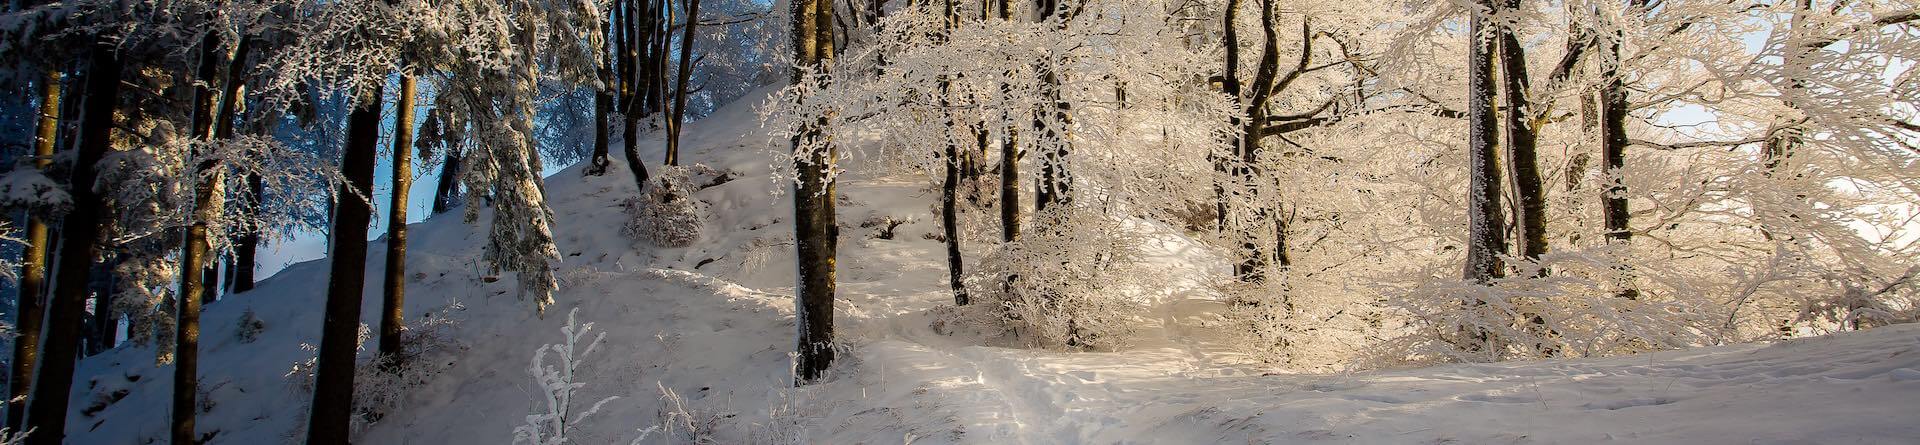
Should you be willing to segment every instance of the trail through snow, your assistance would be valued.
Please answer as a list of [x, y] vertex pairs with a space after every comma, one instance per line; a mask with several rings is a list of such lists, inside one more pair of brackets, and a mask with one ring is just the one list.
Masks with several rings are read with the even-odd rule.
[[[769, 150], [781, 144], [758, 131], [748, 100], [688, 127], [688, 159], [741, 174], [697, 193], [711, 213], [703, 239], [688, 248], [638, 247], [620, 235], [622, 201], [634, 195], [627, 171], [583, 178], [577, 166], [549, 177], [547, 192], [555, 207], [560, 250], [558, 305], [543, 319], [515, 295], [511, 275], [490, 283], [478, 258], [485, 233], [449, 213], [412, 226], [408, 316], [457, 319], [451, 335], [462, 347], [432, 359], [446, 361], [447, 370], [405, 396], [405, 408], [362, 431], [357, 442], [371, 444], [503, 443], [536, 405], [537, 389], [525, 368], [536, 346], [555, 342], [570, 308], [609, 337], [583, 370], [582, 401], [621, 396], [573, 433], [575, 444], [625, 444], [668, 418], [662, 387], [686, 399], [681, 426], [642, 443], [1051, 444], [1060, 443], [1916, 443], [1920, 430], [1920, 325], [1770, 344], [1735, 345], [1606, 359], [1463, 365], [1352, 374], [1274, 375], [1236, 355], [1216, 331], [1197, 322], [1219, 307], [1193, 291], [1196, 282], [1173, 283], [1147, 297], [1155, 308], [1132, 348], [1109, 353], [1069, 353], [985, 346], [975, 338], [939, 334], [931, 326], [936, 309], [949, 304], [941, 244], [923, 236], [940, 231], [924, 182], [854, 173], [842, 182], [839, 330], [848, 347], [829, 382], [792, 389], [788, 355], [793, 346], [790, 202], [767, 172]], [[298, 345], [317, 342], [326, 262], [296, 264], [251, 292], [208, 305], [203, 328], [203, 384], [209, 392], [199, 428], [217, 444], [295, 443], [308, 395], [288, 386], [290, 366], [312, 355]], [[165, 437], [169, 367], [153, 367], [151, 347], [127, 346], [83, 362], [68, 437], [77, 444], [145, 444]], [[1207, 250], [1163, 228], [1151, 250], [1152, 261], [1197, 277], [1211, 272]], [[909, 219], [887, 240], [858, 225], [873, 215]], [[238, 335], [242, 314], [251, 311], [266, 327], [249, 343]], [[372, 321], [381, 295], [371, 280], [362, 311]], [[645, 140], [644, 155], [657, 160], [658, 140]], [[385, 267], [377, 254], [367, 257], [369, 272]]]

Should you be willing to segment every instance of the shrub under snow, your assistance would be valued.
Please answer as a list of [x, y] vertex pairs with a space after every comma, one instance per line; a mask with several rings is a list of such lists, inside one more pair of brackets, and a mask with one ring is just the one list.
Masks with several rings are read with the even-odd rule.
[[637, 242], [646, 242], [658, 247], [685, 247], [700, 239], [705, 218], [706, 205], [692, 195], [698, 189], [693, 185], [695, 176], [725, 177], [716, 171], [703, 165], [689, 167], [669, 166], [662, 168], [638, 198], [624, 202], [625, 211], [628, 218], [622, 234]]

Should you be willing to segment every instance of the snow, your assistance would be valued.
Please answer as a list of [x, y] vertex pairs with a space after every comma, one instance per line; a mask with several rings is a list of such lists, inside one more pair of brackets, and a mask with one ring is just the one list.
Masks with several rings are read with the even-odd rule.
[[[1911, 443], [1920, 426], [1920, 326], [1908, 325], [1776, 343], [1733, 345], [1601, 359], [1497, 363], [1335, 374], [1277, 374], [1233, 351], [1229, 337], [1210, 327], [1222, 309], [1193, 280], [1140, 294], [1150, 313], [1130, 347], [1116, 352], [1072, 353], [983, 346], [984, 339], [936, 333], [931, 326], [952, 299], [946, 290], [943, 245], [922, 236], [940, 231], [924, 181], [852, 173], [842, 177], [838, 331], [847, 349], [825, 383], [791, 389], [790, 353], [794, 345], [791, 204], [768, 172], [767, 153], [783, 142], [760, 132], [752, 108], [764, 91], [688, 126], [686, 159], [743, 174], [695, 194], [709, 205], [704, 237], [686, 248], [639, 247], [621, 235], [623, 202], [636, 194], [624, 168], [602, 177], [582, 177], [578, 165], [547, 178], [559, 251], [557, 306], [538, 318], [509, 274], [489, 283], [480, 256], [486, 232], [461, 222], [456, 210], [410, 226], [407, 317], [450, 317], [459, 349], [428, 358], [447, 362], [446, 370], [406, 395], [403, 411], [388, 415], [359, 434], [358, 443], [504, 443], [535, 412], [545, 412], [542, 390], [526, 369], [537, 348], [564, 341], [559, 331], [571, 310], [607, 338], [579, 369], [576, 411], [606, 397], [619, 396], [569, 433], [573, 444], [626, 443], [647, 433], [644, 443], [686, 443], [702, 436], [718, 443], [1524, 443]], [[197, 428], [216, 445], [295, 442], [310, 396], [293, 388], [287, 370], [312, 356], [300, 344], [317, 343], [327, 265], [323, 260], [294, 265], [250, 291], [207, 306], [203, 319], [202, 386], [209, 394]], [[139, 444], [165, 438], [171, 367], [154, 367], [152, 348], [129, 345], [82, 362], [67, 440], [84, 444]], [[1222, 260], [1164, 226], [1158, 226], [1146, 257], [1175, 277], [1225, 273]], [[911, 219], [884, 241], [854, 227], [869, 214]], [[380, 297], [378, 280], [368, 280], [362, 312], [375, 325]], [[242, 314], [251, 311], [265, 325], [253, 342], [240, 341]], [[370, 277], [382, 272], [384, 242], [375, 242], [366, 261]], [[661, 143], [648, 139], [642, 153], [657, 161]], [[985, 245], [968, 245], [970, 260], [983, 256]]]

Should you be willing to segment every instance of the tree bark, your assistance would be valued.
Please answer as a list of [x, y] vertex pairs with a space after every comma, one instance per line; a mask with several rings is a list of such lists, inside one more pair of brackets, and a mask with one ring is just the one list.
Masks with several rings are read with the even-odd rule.
[[[45, 290], [50, 229], [46, 219], [36, 215], [29, 220], [19, 282], [15, 325], [18, 335], [15, 340], [11, 370], [11, 385], [7, 407], [6, 426], [14, 431], [20, 431], [26, 405], [26, 397], [33, 380], [31, 375], [38, 353], [42, 325], [45, 314]], [[60, 114], [61, 86], [61, 72], [56, 69], [46, 69], [41, 84], [41, 98], [34, 150], [34, 167], [44, 171], [49, 167], [54, 153]]]
[[680, 50], [679, 70], [677, 74], [671, 120], [668, 121], [665, 165], [677, 166], [679, 162], [680, 137], [682, 133], [684, 123], [687, 89], [690, 77], [692, 49], [698, 17], [699, 0], [685, 0], [686, 10], [686, 17]]
[[[835, 294], [835, 258], [837, 247], [837, 226], [834, 202], [834, 182], [828, 175], [834, 157], [832, 145], [803, 150], [803, 144], [819, 143], [826, 120], [823, 116], [794, 141], [798, 182], [795, 187], [795, 221], [798, 273], [796, 297], [799, 301], [796, 385], [810, 383], [824, 376], [835, 356], [833, 345], [833, 313]], [[831, 29], [833, 10], [830, 0], [800, 0], [793, 2], [793, 30], [796, 58], [801, 63], [825, 69], [834, 58], [834, 42]], [[814, 80], [801, 78], [796, 69], [794, 82]]]
[[[1021, 211], [1017, 139], [1011, 117], [1006, 110], [1002, 110], [1002, 121], [1010, 124], [1002, 126], [999, 173], [1000, 177], [1000, 216], [1003, 242], [1013, 242], [1019, 238], [1019, 222]], [[1012, 21], [1011, 0], [996, 0], [999, 17], [1002, 21]], [[1003, 84], [1001, 90], [1003, 94], [1010, 92], [1010, 86]]]
[[1494, 41], [1488, 27], [1492, 25], [1486, 13], [1492, 10], [1492, 0], [1478, 0], [1470, 19], [1468, 68], [1468, 122], [1469, 126], [1468, 165], [1470, 181], [1467, 202], [1469, 228], [1466, 264], [1463, 275], [1465, 279], [1485, 284], [1504, 273], [1499, 255], [1505, 251], [1506, 243], [1501, 228], [1504, 218], [1500, 207], [1501, 191], [1498, 166], [1495, 161], [1497, 154], [1497, 121], [1493, 104], [1495, 97], [1494, 65], [1492, 56]]
[[[195, 186], [192, 217], [181, 252], [181, 274], [176, 323], [171, 434], [172, 443], [178, 445], [196, 444], [195, 417], [197, 410], [198, 382], [197, 377], [199, 322], [201, 305], [210, 301], [214, 294], [207, 272], [211, 257], [210, 222], [219, 216], [220, 185], [222, 181], [218, 164], [207, 147], [202, 147], [194, 170]], [[200, 45], [191, 128], [193, 139], [205, 143], [214, 142], [213, 130], [219, 92], [213, 88], [218, 83], [219, 51], [223, 45], [220, 31], [206, 31]]]
[[437, 181], [435, 198], [433, 204], [432, 213], [436, 214], [445, 212], [458, 205], [462, 195], [458, 178], [461, 173], [461, 155], [456, 148], [449, 147], [449, 153], [445, 154], [443, 160], [439, 177]]
[[[355, 361], [367, 248], [367, 234], [371, 216], [370, 202], [349, 193], [340, 193], [333, 220], [330, 276], [307, 437], [308, 444], [348, 444], [352, 401]], [[363, 193], [370, 192], [377, 148], [383, 87], [375, 85], [361, 91], [349, 119], [341, 170], [349, 186]]]
[[46, 308], [47, 318], [38, 373], [35, 377], [25, 425], [35, 432], [27, 438], [27, 445], [56, 445], [63, 442], [74, 370], [87, 291], [103, 218], [104, 202], [91, 186], [97, 179], [96, 164], [110, 149], [114, 110], [117, 105], [122, 66], [113, 42], [100, 38], [89, 51], [89, 65], [77, 156], [71, 174], [73, 209], [64, 219], [53, 293]]
[[[1529, 260], [1536, 260], [1548, 250], [1546, 234], [1544, 190], [1537, 161], [1537, 132], [1532, 121], [1532, 105], [1527, 98], [1529, 81], [1524, 51], [1514, 30], [1506, 26], [1500, 26], [1498, 37], [1499, 62], [1506, 108], [1504, 132], [1507, 143], [1507, 166], [1510, 170], [1510, 180], [1517, 198], [1514, 211], [1518, 230], [1516, 236], [1520, 257]], [[1520, 6], [1520, 0], [1506, 0], [1505, 10], [1517, 10]]]
[[385, 365], [394, 370], [402, 369], [402, 332], [404, 328], [404, 314], [408, 212], [408, 195], [412, 185], [412, 155], [415, 90], [416, 78], [411, 74], [402, 74], [395, 119], [392, 171], [392, 193], [390, 205], [385, 268], [383, 283], [384, 294], [378, 344], [378, 351]]
[[[944, 157], [944, 174], [941, 199], [941, 217], [944, 234], [950, 285], [956, 305], [963, 306], [969, 304], [970, 299], [963, 281], [964, 269], [959, 228], [957, 198], [960, 175], [962, 152], [955, 134], [957, 123], [951, 107], [951, 94], [948, 78], [943, 75], [939, 82], [940, 105], [945, 115], [946, 143]], [[944, 0], [944, 26], [943, 43], [958, 24], [958, 17], [953, 0]]]

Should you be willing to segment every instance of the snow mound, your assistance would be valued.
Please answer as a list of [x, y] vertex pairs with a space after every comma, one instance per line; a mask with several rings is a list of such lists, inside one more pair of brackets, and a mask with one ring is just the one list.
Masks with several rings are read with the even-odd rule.
[[[952, 299], [946, 291], [943, 252], [924, 181], [852, 174], [842, 180], [839, 330], [849, 350], [823, 384], [791, 389], [789, 354], [794, 344], [791, 203], [768, 172], [767, 155], [785, 143], [759, 132], [751, 97], [687, 128], [687, 159], [739, 174], [727, 182], [694, 184], [709, 216], [691, 246], [638, 248], [620, 233], [627, 217], [620, 204], [636, 197], [628, 171], [586, 178], [577, 166], [547, 178], [560, 253], [556, 315], [574, 311], [608, 337], [580, 371], [582, 402], [620, 396], [570, 433], [573, 443], [716, 443], [1457, 443], [1910, 443], [1920, 432], [1920, 326], [1908, 325], [1782, 343], [1727, 346], [1606, 359], [1466, 365], [1340, 375], [1275, 375], [1237, 355], [1211, 327], [1221, 306], [1201, 295], [1199, 282], [1176, 282], [1141, 299], [1149, 314], [1132, 345], [1115, 352], [1067, 353], [981, 346], [982, 339], [938, 334], [930, 326]], [[537, 318], [530, 302], [517, 301], [513, 276], [489, 277], [479, 259], [484, 232], [444, 215], [411, 227], [407, 316], [451, 319], [447, 333], [461, 348], [439, 357], [445, 370], [402, 397], [402, 408], [360, 432], [358, 443], [503, 443], [537, 406], [540, 390], [527, 369], [536, 347], [560, 341], [564, 316]], [[301, 344], [318, 342], [327, 266], [324, 260], [295, 265], [249, 292], [206, 306], [201, 377], [207, 395], [198, 427], [215, 445], [295, 442], [309, 396], [294, 389], [287, 371], [312, 355]], [[82, 362], [68, 436], [72, 444], [139, 444], [165, 438], [171, 367], [152, 366], [152, 348], [129, 345]], [[1188, 276], [1219, 272], [1204, 248], [1165, 229], [1144, 256]], [[866, 214], [903, 220], [886, 239], [853, 228]], [[379, 303], [378, 280], [368, 280], [362, 312], [373, 325]], [[659, 140], [643, 140], [645, 156], [658, 160]], [[366, 258], [371, 275], [384, 269], [381, 255]], [[970, 260], [979, 258], [987, 246], [968, 246]]]

